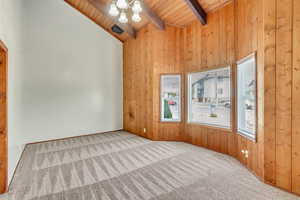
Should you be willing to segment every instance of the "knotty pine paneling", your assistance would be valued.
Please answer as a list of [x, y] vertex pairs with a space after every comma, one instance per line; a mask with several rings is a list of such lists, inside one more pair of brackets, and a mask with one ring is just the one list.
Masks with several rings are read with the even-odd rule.
[[[181, 74], [183, 84], [185, 82], [184, 75], [184, 70], [182, 67], [182, 49], [183, 33], [181, 29], [172, 27], [167, 27], [163, 34], [160, 30], [153, 29], [152, 33], [154, 41], [151, 41], [153, 44], [154, 55], [153, 53], [153, 99], [153, 132], [155, 140], [164, 140], [181, 141], [182, 139], [181, 137], [183, 133], [184, 129], [184, 115], [181, 116], [182, 122], [180, 123], [172, 123], [160, 122], [160, 78], [161, 74], [169, 73], [176, 74]], [[181, 100], [182, 104], [182, 110], [184, 110], [184, 100], [183, 95]], [[184, 89], [182, 85], [182, 94]]]
[[[202, 26], [196, 21], [186, 28], [184, 30], [184, 41], [183, 45], [184, 53], [184, 59], [183, 66], [186, 73], [197, 71], [214, 67], [232, 65], [235, 59], [234, 21], [234, 4], [230, 4], [220, 9], [213, 12], [208, 15], [208, 23], [206, 26]], [[185, 124], [185, 138], [187, 142], [208, 148], [220, 152], [235, 156], [237, 152], [237, 138], [234, 136], [232, 131], [230, 131], [203, 126], [195, 124]], [[185, 105], [188, 104], [186, 100]], [[231, 69], [235, 72], [234, 68]]]
[[[230, 131], [186, 123], [186, 95], [183, 96], [183, 119], [182, 123], [164, 123], [159, 121], [159, 98], [160, 74], [165, 73], [182, 73], [185, 79], [188, 72], [203, 70], [211, 67], [231, 65], [234, 76], [235, 68], [234, 64], [237, 58], [246, 56], [257, 50], [257, 37], [258, 31], [252, 31], [244, 36], [245, 31], [238, 34], [236, 28], [243, 29], [258, 27], [258, 25], [252, 25], [257, 22], [258, 15], [256, 10], [253, 18], [249, 12], [243, 12], [243, 7], [255, 8], [256, 4], [252, 3], [248, 5], [247, 1], [243, 0], [237, 4], [232, 3], [225, 6], [221, 9], [215, 11], [208, 14], [208, 24], [205, 26], [200, 25], [198, 21], [195, 21], [184, 29], [167, 26], [166, 31], [160, 31], [156, 29], [152, 25], [148, 25], [140, 31], [136, 40], [132, 39], [124, 42], [124, 129], [145, 137], [156, 140], [182, 140], [188, 142], [237, 157], [241, 161], [257, 174], [262, 174], [263, 166], [263, 162], [259, 162], [258, 156], [259, 152], [258, 144], [249, 141], [243, 137], [237, 135], [234, 131]], [[248, 149], [251, 156], [247, 159], [240, 153], [241, 149]], [[236, 48], [242, 48], [243, 53], [237, 54]], [[235, 20], [241, 16], [242, 21]], [[145, 134], [143, 128], [148, 128]], [[235, 121], [234, 114], [231, 121]], [[148, 79], [147, 83], [141, 81]], [[235, 128], [235, 124], [233, 123], [233, 129]], [[182, 87], [186, 88], [186, 84]]]
[[264, 144], [265, 149], [264, 154], [265, 165], [264, 176], [265, 181], [286, 190], [300, 195], [300, 170], [299, 166], [300, 162], [299, 121], [300, 112], [299, 105], [299, 67], [300, 43], [299, 39], [300, 31], [300, 19], [299, 15], [300, 5], [299, 1], [295, 0], [274, 1], [270, 0], [266, 0], [264, 6], [264, 32], [264, 42], [265, 49], [264, 53], [265, 73], [264, 79], [265, 89], [265, 105], [264, 115], [265, 119]]
[[265, 0], [263, 5], [264, 9], [264, 74], [264, 89], [265, 93], [264, 100], [264, 161], [265, 163], [264, 176], [265, 181], [283, 189], [300, 195], [300, 170], [299, 166], [300, 162], [299, 121], [300, 112], [299, 105], [299, 67], [300, 43], [299, 39], [300, 31], [300, 19], [299, 15], [300, 5], [299, 1], [295, 0], [274, 1], [270, 0]]
[[[153, 80], [152, 55], [153, 51], [145, 51], [145, 49], [152, 49], [153, 45], [151, 42], [152, 37], [147, 28], [140, 31], [138, 35], [137, 39], [131, 39], [127, 40], [124, 44], [124, 73], [123, 77], [124, 83], [124, 129], [131, 132], [144, 137], [149, 138], [153, 137], [152, 133], [153, 105], [153, 98], [152, 100], [153, 92]], [[143, 130], [146, 128], [146, 131]]]
[[[134, 39], [127, 40], [124, 44], [124, 129], [147, 138], [159, 140], [181, 140], [181, 136], [183, 131], [183, 123], [161, 123], [159, 110], [160, 108], [160, 75], [164, 73], [182, 73], [181, 61], [182, 59], [182, 51], [181, 46], [182, 30], [178, 28], [168, 26], [165, 31], [157, 30], [154, 26], [150, 24], [140, 31], [136, 40]], [[146, 128], [146, 132], [144, 132], [144, 128]]]
[[276, 169], [276, 185], [282, 188], [287, 190], [291, 190], [292, 179], [291, 178], [292, 171], [291, 166], [292, 161], [291, 158], [291, 150], [292, 122], [292, 74], [292, 28], [293, 0], [277, 0], [277, 12], [276, 43], [276, 101]]
[[[137, 40], [126, 41], [124, 45], [124, 121], [125, 129], [155, 140], [180, 140], [230, 155], [236, 158], [265, 182], [300, 195], [300, 109], [299, 105], [300, 95], [300, 14], [299, 16], [300, 2], [296, 0], [237, 0], [225, 6], [208, 14], [208, 25], [202, 26], [199, 22], [195, 21], [184, 28], [177, 28], [168, 26], [166, 31], [157, 31], [154, 26], [148, 25], [140, 31]], [[159, 74], [164, 73], [184, 73], [192, 72], [213, 67], [231, 64], [234, 76], [236, 70], [235, 61], [257, 51], [258, 77], [258, 137], [257, 142], [253, 142], [235, 133], [235, 122], [232, 131], [186, 123], [186, 89], [184, 94], [183, 117], [184, 121], [180, 123], [159, 123]], [[246, 149], [250, 152], [248, 160], [241, 154], [241, 149]], [[147, 133], [143, 133], [143, 126], [147, 126]], [[147, 97], [138, 97], [145, 93]], [[232, 121], [236, 121], [235, 114]]]
[[268, 183], [275, 185], [276, 183], [276, 1], [272, 0], [264, 0], [262, 6], [264, 10], [263, 18], [264, 20], [264, 26], [263, 35], [260, 44], [263, 44], [263, 49], [264, 57], [263, 61], [264, 69], [264, 79], [263, 77], [264, 85], [264, 108], [263, 112], [264, 116], [264, 154], [263, 152], [264, 160], [264, 180]]
[[[233, 82], [235, 82], [234, 76], [235, 72], [235, 61], [240, 59], [254, 52], [259, 51], [258, 46], [259, 28], [262, 24], [259, 24], [259, 16], [258, 0], [251, 1], [241, 0], [226, 6], [208, 15], [208, 23], [205, 27], [196, 22], [184, 29], [184, 67], [186, 72], [197, 71], [217, 66], [221, 66], [232, 65], [233, 77]], [[257, 143], [250, 141], [235, 133], [235, 123], [232, 126], [233, 131], [226, 131], [219, 129], [192, 124], [186, 124], [185, 135], [186, 141], [198, 145], [220, 152], [228, 154], [236, 157], [257, 175], [262, 176], [263, 174], [263, 144], [260, 139]], [[249, 157], [247, 160], [240, 151], [246, 148], [249, 152]], [[261, 129], [257, 136], [260, 138], [263, 136]], [[263, 65], [259, 65], [258, 68], [263, 70]], [[235, 122], [235, 116], [234, 114], [231, 121]], [[235, 107], [233, 107], [233, 113], [235, 113]], [[261, 112], [262, 107], [259, 107], [259, 111]], [[260, 114], [259, 118], [263, 118]]]
[[[263, 63], [259, 62], [263, 58], [262, 48], [259, 48], [259, 42], [260, 34], [263, 34], [261, 30], [263, 28], [263, 24], [261, 23], [263, 10], [262, 10], [260, 5], [261, 1], [259, 0], [239, 0], [234, 2], [235, 12], [235, 59], [239, 60], [254, 52], [258, 53], [257, 54], [257, 72], [263, 71]], [[238, 147], [238, 159], [248, 167], [252, 171], [259, 176], [263, 176], [264, 168], [263, 153], [264, 149], [263, 142], [263, 128], [260, 124], [257, 131], [257, 141], [256, 143], [245, 138], [243, 136], [237, 135]], [[259, 125], [263, 118], [262, 113], [264, 102], [262, 102], [263, 90], [263, 83], [258, 79], [257, 83], [258, 107], [258, 117], [257, 122]], [[249, 157], [247, 160], [240, 151], [243, 149], [247, 149], [249, 152]], [[261, 74], [258, 72], [258, 78]], [[264, 79], [261, 76], [260, 79]]]
[[293, 33], [293, 88], [292, 95], [293, 93], [292, 102], [292, 107], [293, 105], [292, 114], [292, 152], [292, 191], [300, 195], [300, 103], [299, 105], [300, 99], [300, 11], [300, 1], [294, 0]]
[[[179, 27], [184, 27], [188, 25], [197, 19], [195, 15], [188, 6], [185, 1], [181, 0], [144, 0], [148, 7], [154, 11], [166, 24]], [[111, 28], [114, 23], [112, 19], [108, 13], [102, 13], [98, 11], [86, 0], [66, 0], [64, 1], [73, 7], [93, 21], [105, 30], [115, 37], [121, 41], [127, 40], [130, 36], [125, 32], [123, 34], [119, 35], [111, 31]], [[198, 1], [206, 12], [209, 12], [225, 5], [233, 1], [231, 0], [198, 0]], [[139, 30], [144, 27], [151, 22], [144, 12], [141, 13], [142, 19], [139, 23], [133, 22], [129, 19], [129, 23], [134, 29]], [[111, 1], [112, 0], [98, 0], [107, 5], [107, 10]]]

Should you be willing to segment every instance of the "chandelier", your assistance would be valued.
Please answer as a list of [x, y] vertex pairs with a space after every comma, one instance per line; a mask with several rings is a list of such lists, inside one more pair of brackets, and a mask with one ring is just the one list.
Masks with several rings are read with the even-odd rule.
[[140, 0], [112, 0], [111, 4], [110, 5], [109, 14], [114, 17], [120, 16], [119, 17], [118, 21], [121, 23], [128, 23], [128, 15], [132, 15], [131, 16], [132, 21], [136, 22], [140, 22], [141, 20], [140, 14], [142, 11], [141, 3]]

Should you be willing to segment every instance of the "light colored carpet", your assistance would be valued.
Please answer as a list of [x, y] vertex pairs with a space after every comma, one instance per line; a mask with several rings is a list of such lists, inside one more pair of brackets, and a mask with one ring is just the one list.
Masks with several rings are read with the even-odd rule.
[[7, 200], [8, 196], [7, 198], [7, 194], [2, 194], [4, 195], [0, 195], [0, 200]]
[[300, 199], [292, 195], [262, 183], [235, 160], [231, 157], [181, 142], [155, 142], [124, 132], [118, 132], [101, 134], [30, 145], [27, 146], [22, 157], [9, 191], [9, 200], [128, 200], [180, 200], [292, 200]]

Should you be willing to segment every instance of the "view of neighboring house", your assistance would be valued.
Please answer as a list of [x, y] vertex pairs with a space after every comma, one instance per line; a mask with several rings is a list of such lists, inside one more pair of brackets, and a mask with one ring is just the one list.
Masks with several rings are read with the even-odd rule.
[[189, 101], [189, 121], [191, 122], [209, 125], [212, 125], [225, 128], [230, 128], [231, 124], [231, 113], [230, 109], [231, 105], [231, 85], [230, 68], [219, 68], [221, 69], [214, 70], [204, 71], [206, 72], [191, 73], [189, 77], [190, 82], [189, 83], [190, 92]]
[[224, 71], [210, 73], [204, 72], [202, 72], [206, 74], [192, 83], [192, 100], [196, 102], [207, 104], [212, 103], [217, 104], [221, 104], [225, 105], [225, 103], [230, 103], [230, 76], [228, 72], [228, 70], [222, 70]]

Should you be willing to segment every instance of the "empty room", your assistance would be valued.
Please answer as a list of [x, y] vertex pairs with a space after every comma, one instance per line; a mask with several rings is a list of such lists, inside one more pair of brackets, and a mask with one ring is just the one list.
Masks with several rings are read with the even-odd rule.
[[300, 0], [0, 0], [0, 200], [300, 200]]

